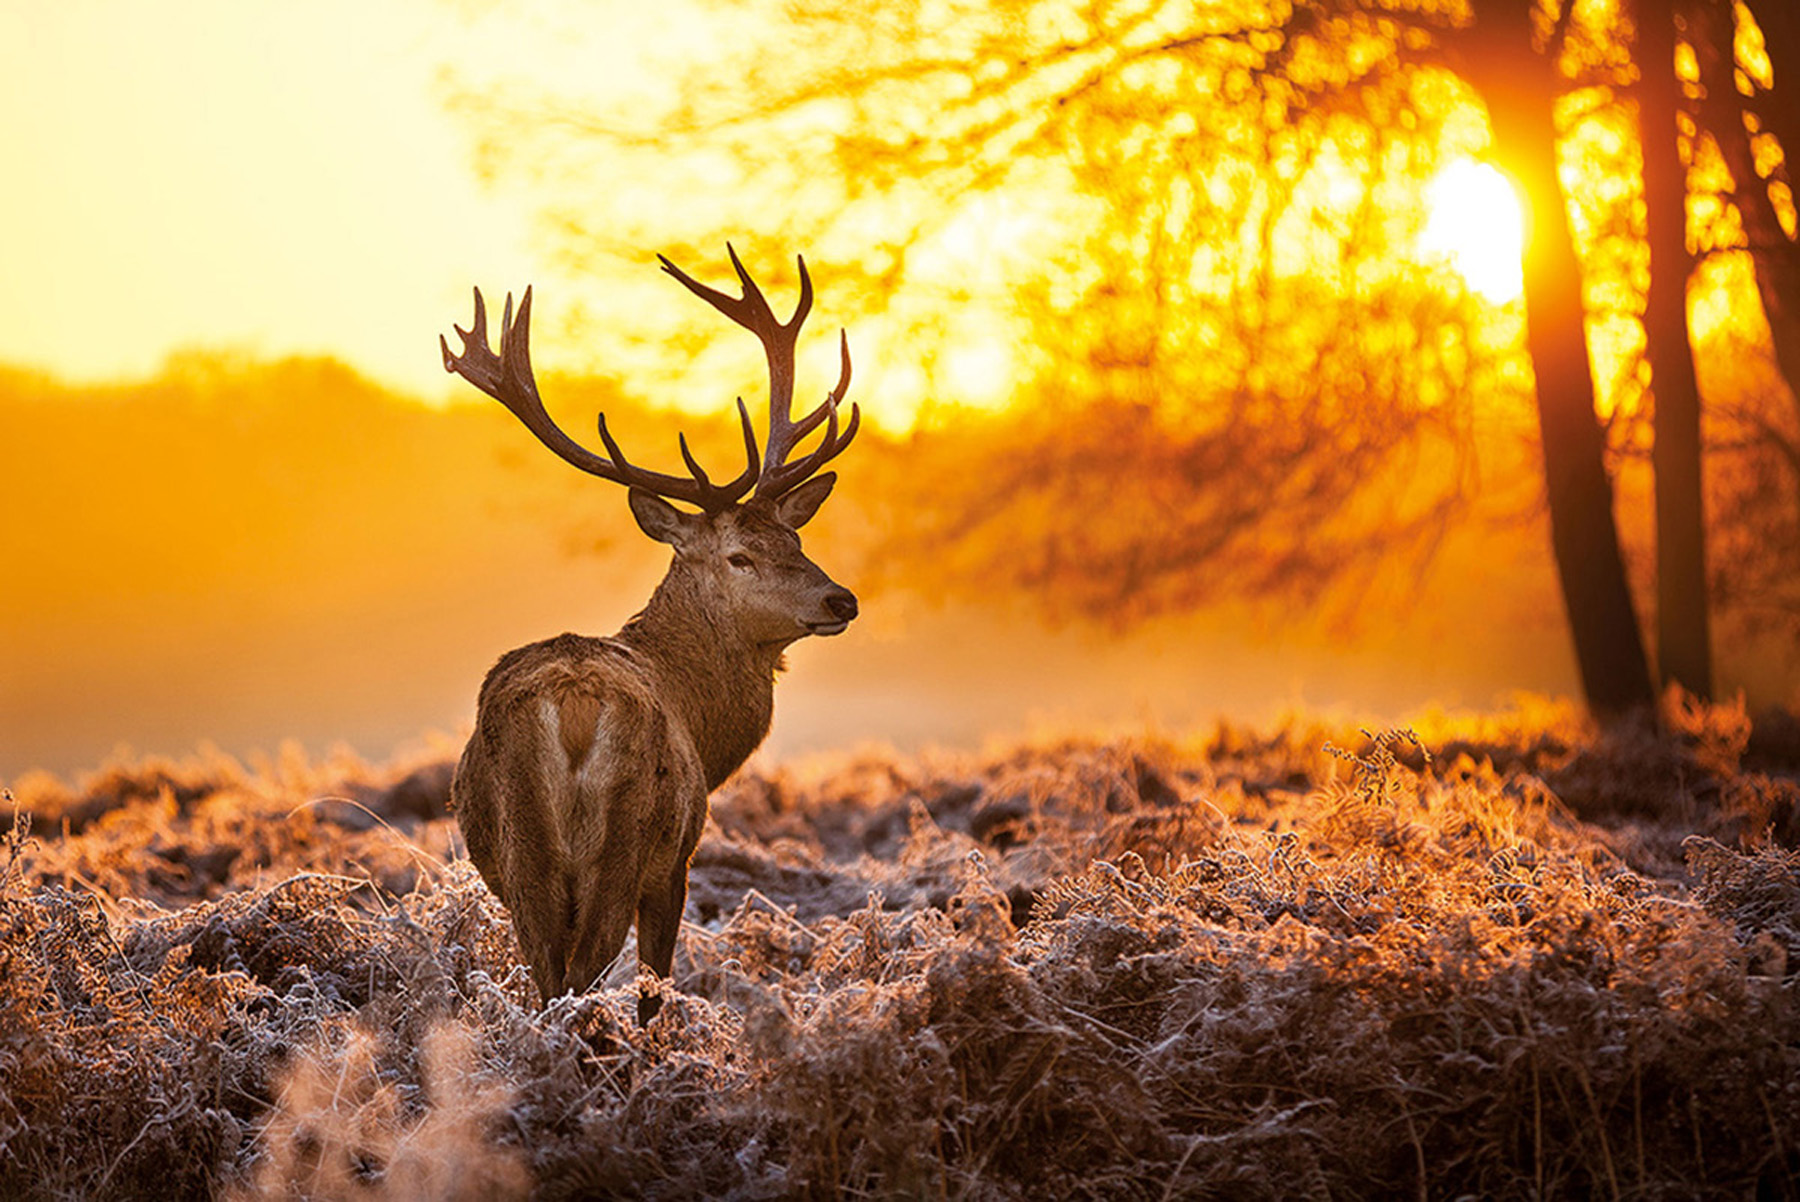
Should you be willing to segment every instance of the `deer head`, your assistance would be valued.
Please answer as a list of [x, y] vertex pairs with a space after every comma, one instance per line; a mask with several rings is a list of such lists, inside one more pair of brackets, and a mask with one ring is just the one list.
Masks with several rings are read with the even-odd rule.
[[[641, 468], [628, 462], [600, 413], [597, 425], [605, 456], [579, 445], [551, 420], [539, 396], [530, 364], [529, 339], [532, 291], [527, 287], [515, 317], [510, 293], [502, 319], [498, 354], [489, 346], [485, 303], [477, 288], [472, 329], [455, 328], [464, 346], [458, 356], [439, 338], [445, 367], [506, 406], [542, 444], [579, 470], [628, 486], [631, 511], [645, 535], [674, 547], [675, 558], [663, 588], [688, 598], [695, 618], [731, 630], [752, 645], [778, 649], [806, 635], [840, 634], [857, 614], [857, 600], [803, 555], [797, 531], [815, 513], [835, 485], [835, 473], [818, 471], [848, 447], [860, 425], [860, 411], [854, 403], [840, 430], [839, 409], [852, 375], [846, 334], [840, 333], [841, 376], [823, 403], [796, 421], [792, 415], [796, 338], [812, 304], [812, 286], [803, 258], [799, 258], [800, 299], [788, 322], [779, 321], [728, 243], [727, 251], [744, 293], [736, 298], [694, 280], [661, 255], [661, 268], [729, 318], [755, 334], [764, 347], [770, 378], [767, 443], [759, 461], [755, 430], [742, 397], [737, 400], [747, 464], [733, 480], [716, 485], [679, 435], [678, 444], [688, 475], [679, 477]], [[823, 425], [823, 437], [810, 453], [793, 460], [797, 444]]]

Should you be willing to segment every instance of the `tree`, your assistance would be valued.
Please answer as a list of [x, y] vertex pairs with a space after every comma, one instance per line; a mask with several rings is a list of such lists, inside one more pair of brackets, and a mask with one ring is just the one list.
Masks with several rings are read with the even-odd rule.
[[1800, 143], [1800, 12], [1782, 0], [1745, 0], [1741, 7], [1728, 0], [1692, 0], [1681, 8], [1696, 62], [1698, 126], [1722, 154], [1732, 180], [1729, 196], [1742, 222], [1741, 246], [1750, 253], [1761, 302], [1773, 333], [1773, 349], [1794, 400], [1800, 399], [1800, 312], [1800, 230], [1794, 219], [1794, 176], [1786, 152]]
[[1687, 241], [1687, 177], [1680, 151], [1680, 89], [1676, 65], [1676, 12], [1670, 0], [1639, 0], [1636, 16], [1639, 117], [1649, 274], [1645, 300], [1646, 352], [1655, 399], [1654, 452], [1656, 527], [1658, 658], [1663, 685], [1678, 685], [1702, 699], [1711, 697], [1712, 677], [1702, 466], [1701, 400], [1688, 321], [1688, 297], [1692, 263]]
[[[1029, 513], [999, 570], [1054, 589], [1069, 576], [1059, 556], [1102, 567], [1114, 589], [1083, 582], [1092, 608], [1183, 606], [1218, 578], [1310, 587], [1344, 572], [1375, 531], [1397, 525], [1425, 550], [1461, 507], [1484, 450], [1483, 395], [1507, 387], [1509, 353], [1483, 341], [1481, 306], [1435, 303], [1396, 251], [1440, 145], [1478, 151], [1483, 135], [1528, 194], [1532, 223], [1523, 318], [1553, 544], [1584, 688], [1597, 711], [1627, 710], [1654, 697], [1620, 547], [1595, 365], [1585, 330], [1584, 268], [1563, 183], [1575, 101], [1618, 111], [1634, 68], [1611, 2], [1328, 0], [1212, 5], [1181, 13], [1146, 0], [1100, 0], [1084, 6], [969, 0], [899, 6], [866, 2], [784, 5], [788, 19], [734, 71], [709, 63], [674, 110], [625, 129], [564, 108], [555, 125], [621, 153], [697, 138], [738, 166], [734, 183], [781, 199], [778, 207], [733, 194], [740, 206], [779, 212], [837, 259], [885, 229], [861, 263], [882, 296], [917, 278], [931, 239], [983, 198], [1026, 194], [1063, 210], [1038, 270], [1016, 286], [1017, 310], [1028, 318], [1042, 416], [994, 487], [972, 490], [952, 532], [978, 527], [983, 512]], [[1685, 398], [1685, 222], [1667, 206], [1682, 184], [1667, 90], [1646, 89], [1643, 196], [1652, 209], [1655, 298], [1645, 312], [1659, 404], [1658, 471], [1667, 481], [1663, 616], [1664, 675], [1706, 688], [1703, 548], [1694, 403]], [[1097, 489], [1129, 515], [1114, 530], [1060, 523], [1056, 505], [1021, 500], [1021, 486], [1049, 463], [1061, 488], [1101, 470]], [[1656, 86], [1672, 79], [1674, 54], [1645, 46]], [[1486, 131], [1467, 128], [1469, 100], [1486, 109]], [[909, 218], [871, 221], [880, 204]], [[710, 242], [725, 218], [700, 222]]]
[[1497, 156], [1518, 180], [1527, 199], [1529, 231], [1525, 256], [1526, 343], [1533, 364], [1554, 550], [1585, 694], [1591, 707], [1603, 713], [1623, 712], [1654, 699], [1617, 533], [1603, 431], [1595, 410], [1594, 379], [1585, 332], [1581, 272], [1568, 223], [1567, 205], [1558, 168], [1557, 101], [1565, 83], [1557, 65], [1574, 11], [1573, 4], [1563, 7], [1548, 39], [1541, 39], [1534, 19], [1540, 14], [1533, 0], [1476, 0], [1473, 23], [1448, 35], [1464, 74], [1486, 104]]
[[1750, 552], [1715, 557], [1713, 583], [1722, 600], [1748, 614], [1750, 628], [1774, 626], [1791, 635], [1800, 625], [1800, 418], [1800, 228], [1796, 227], [1790, 149], [1800, 144], [1800, 114], [1795, 81], [1800, 79], [1800, 13], [1778, 1], [1688, 0], [1678, 8], [1684, 51], [1694, 56], [1684, 79], [1696, 170], [1710, 171], [1711, 183], [1702, 178], [1698, 199], [1705, 203], [1698, 243], [1707, 257], [1745, 257], [1768, 329], [1768, 343], [1738, 348], [1739, 359], [1767, 357], [1769, 370], [1722, 414], [1730, 426], [1722, 448], [1734, 457], [1731, 473], [1716, 473], [1715, 502], [1723, 513], [1725, 536]]

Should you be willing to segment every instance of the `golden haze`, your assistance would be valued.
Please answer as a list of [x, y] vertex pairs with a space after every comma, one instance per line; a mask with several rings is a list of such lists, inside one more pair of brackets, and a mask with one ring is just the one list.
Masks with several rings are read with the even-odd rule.
[[[0, 424], [9, 431], [8, 522], [1, 528], [0, 779], [37, 767], [67, 773], [95, 766], [117, 746], [176, 755], [208, 741], [240, 754], [294, 738], [316, 751], [341, 741], [376, 756], [429, 730], [455, 732], [468, 720], [480, 675], [505, 648], [563, 630], [610, 631], [649, 595], [664, 555], [631, 526], [621, 490], [560, 465], [495, 405], [421, 406], [324, 359], [261, 363], [187, 355], [150, 381], [77, 389], [34, 374], [0, 374]], [[1370, 605], [1401, 607], [1357, 633], [1272, 606], [1240, 606], [1120, 632], [1076, 622], [1047, 626], [1027, 594], [939, 597], [931, 557], [882, 569], [882, 531], [897, 506], [930, 504], [934, 476], [976, 452], [965, 430], [894, 440], [870, 433], [851, 453], [840, 492], [807, 532], [808, 548], [865, 597], [865, 615], [846, 636], [797, 646], [768, 755], [867, 741], [971, 745], [989, 731], [1205, 720], [1215, 714], [1270, 715], [1297, 705], [1397, 714], [1435, 700], [1485, 705], [1513, 687], [1560, 692], [1571, 687], [1544, 556], [1528, 532], [1498, 545], [1454, 547], [1423, 590], [1375, 597]], [[647, 461], [673, 467], [671, 419], [621, 399], [605, 383], [550, 377], [544, 386], [565, 426], [577, 430], [602, 406], [622, 439]], [[689, 416], [679, 419], [709, 463], [729, 458], [730, 429]], [[1502, 602], [1472, 565], [1514, 581]]]
[[[28, 332], [1, 355], [32, 367], [0, 376], [0, 428], [8, 432], [7, 520], [0, 532], [0, 772], [91, 767], [117, 743], [174, 753], [209, 739], [237, 752], [295, 737], [316, 748], [343, 739], [368, 753], [466, 721], [480, 672], [505, 647], [563, 629], [609, 630], [643, 600], [658, 575], [660, 552], [637, 538], [616, 490], [568, 471], [490, 404], [427, 406], [454, 391], [436, 367], [435, 335], [467, 317], [467, 284], [539, 285], [538, 361], [615, 374], [728, 442], [714, 421], [734, 391], [759, 396], [761, 366], [746, 339], [705, 345], [692, 304], [651, 270], [646, 248], [560, 263], [547, 278], [495, 197], [538, 203], [556, 183], [488, 167], [496, 192], [395, 193], [407, 175], [441, 181], [464, 170], [437, 98], [487, 75], [539, 71], [597, 97], [593, 62], [551, 50], [578, 11], [553, 5], [510, 27], [492, 5], [395, 5], [362, 59], [329, 58], [345, 39], [316, 39], [254, 71], [241, 51], [288, 28], [261, 7], [219, 6], [207, 59], [228, 63], [233, 114], [201, 114], [175, 46], [159, 59], [152, 39], [193, 32], [182, 20], [147, 26], [13, 12], [9, 87], [42, 86], [45, 31], [68, 41], [71, 98], [88, 72], [135, 62], [113, 82], [147, 96], [141, 123], [106, 81], [13, 131], [13, 161], [44, 165], [9, 223], [41, 232], [5, 280], [0, 327]], [[982, 470], [982, 452], [1010, 446], [1009, 413], [1046, 395], [1025, 385], [1051, 339], [1012, 304], [1013, 267], [1042, 253], [1070, 201], [1052, 189], [985, 196], [951, 215], [917, 253], [935, 290], [913, 299], [945, 335], [925, 357], [897, 323], [856, 325], [857, 395], [880, 419], [844, 464], [846, 485], [808, 539], [871, 604], [848, 638], [801, 647], [782, 691], [772, 753], [861, 739], [971, 742], [989, 727], [1188, 719], [1309, 704], [1393, 714], [1433, 701], [1486, 705], [1510, 687], [1565, 692], [1573, 683], [1540, 529], [1533, 523], [1455, 534], [1422, 580], [1403, 567], [1321, 613], [1310, 601], [1216, 602], [1187, 618], [1092, 624], [1015, 586], [979, 590], [982, 566], [1015, 551], [1006, 529], [954, 548], [883, 541], [936, 503], [934, 482]], [[1447, 264], [1472, 289], [1502, 384], [1473, 398], [1508, 430], [1526, 419], [1507, 186], [1480, 160], [1482, 137], [1465, 95], [1444, 99], [1454, 155], [1396, 211], [1378, 266], [1423, 286]], [[564, 375], [546, 386], [570, 429], [586, 432], [603, 406], [628, 445], [668, 466], [672, 421], [620, 396], [604, 380]], [[1592, 330], [1605, 411], [1633, 414], [1643, 390], [1628, 366], [1643, 339], [1627, 279]], [[1122, 517], [1061, 463], [1009, 521], [1068, 509], [1096, 530], [1154, 513], [1173, 476]], [[1715, 270], [1694, 304], [1702, 334], [1738, 338], [1749, 323], [1745, 280]], [[1364, 185], [1329, 146], [1298, 188], [1322, 222]], [[1279, 268], [1319, 292], [1368, 283], [1332, 275], [1330, 237], [1284, 241]], [[257, 140], [211, 121], [277, 121], [264, 88], [307, 101], [306, 138]], [[802, 381], [831, 378], [830, 310], [862, 299], [829, 293], [802, 349]], [[309, 358], [187, 352], [151, 371], [171, 342], [317, 349]], [[1741, 649], [1728, 677], [1779, 701], [1788, 686]], [[391, 93], [320, 94], [398, 74], [432, 101], [402, 105]], [[670, 203], [654, 175], [621, 178], [621, 204]], [[1620, 151], [1616, 127], [1579, 144], [1576, 169]], [[1501, 455], [1502, 488], [1530, 491], [1528, 454]], [[1086, 565], [1075, 561], [1040, 587], [1080, 597]], [[655, 72], [619, 72], [624, 93], [663, 86]], [[458, 84], [433, 93], [421, 63], [444, 65]], [[1644, 528], [1641, 491], [1625, 488], [1626, 526]], [[791, 297], [791, 269], [782, 264], [774, 288]], [[162, 126], [188, 135], [183, 143], [154, 142]]]

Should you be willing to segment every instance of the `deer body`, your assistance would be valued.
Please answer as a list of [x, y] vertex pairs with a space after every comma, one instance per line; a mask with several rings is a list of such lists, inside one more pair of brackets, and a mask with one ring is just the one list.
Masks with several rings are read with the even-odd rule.
[[[797, 532], [833, 489], [834, 474], [811, 475], [854, 437], [857, 413], [840, 436], [835, 408], [848, 384], [848, 351], [838, 387], [820, 409], [797, 423], [788, 420], [793, 338], [810, 302], [810, 284], [801, 263], [802, 302], [790, 323], [777, 323], [733, 254], [746, 295], [739, 301], [697, 284], [664, 263], [686, 286], [758, 334], [770, 349], [771, 411], [768, 458], [758, 467], [749, 419], [741, 407], [749, 465], [736, 482], [715, 487], [681, 446], [693, 479], [661, 476], [629, 466], [600, 423], [610, 460], [586, 452], [550, 423], [536, 397], [526, 354], [530, 293], [514, 325], [509, 303], [499, 358], [487, 349], [481, 300], [461, 358], [444, 349], [446, 365], [509, 406], [547, 446], [578, 467], [631, 486], [630, 506], [644, 533], [675, 548], [670, 570], [644, 609], [608, 639], [565, 634], [506, 653], [489, 672], [480, 690], [475, 729], [456, 770], [451, 798], [473, 862], [512, 916], [520, 949], [545, 1000], [591, 987], [616, 957], [635, 919], [641, 964], [660, 976], [669, 975], [685, 902], [688, 865], [706, 819], [707, 796], [746, 760], [770, 730], [774, 679], [786, 648], [800, 637], [839, 634], [857, 613], [856, 600], [803, 554]], [[822, 444], [799, 463], [784, 462], [796, 442], [824, 423]], [[660, 998], [646, 993], [638, 1002], [641, 1022], [655, 1015]], [[670, 496], [702, 506], [697, 514], [669, 504]], [[737, 502], [760, 479], [756, 497]]]
[[[658, 707], [653, 679], [608, 641], [567, 635], [511, 652], [490, 672], [482, 687], [477, 728], [458, 765], [452, 798], [472, 860], [513, 917], [518, 942], [545, 999], [588, 986], [612, 963], [635, 917], [646, 963], [668, 967], [685, 892], [685, 869], [704, 819], [706, 787], [693, 746]], [[670, 880], [679, 873], [682, 889], [676, 898]], [[657, 953], [667, 943], [668, 961]]]
[[[786, 646], [809, 632], [842, 630], [855, 600], [802, 556], [790, 525], [750, 509], [719, 516], [678, 515], [666, 532], [678, 539], [676, 561], [646, 608], [611, 639], [566, 634], [509, 652], [489, 672], [479, 696], [476, 727], [453, 780], [453, 802], [472, 859], [513, 917], [521, 948], [545, 998], [591, 986], [617, 955], [635, 916], [642, 963], [667, 977], [685, 902], [688, 864], [706, 818], [706, 797], [746, 760], [767, 734], [772, 716], [774, 679]], [[638, 506], [661, 506], [651, 498], [633, 497]], [[749, 558], [749, 567], [733, 567], [732, 557]]]

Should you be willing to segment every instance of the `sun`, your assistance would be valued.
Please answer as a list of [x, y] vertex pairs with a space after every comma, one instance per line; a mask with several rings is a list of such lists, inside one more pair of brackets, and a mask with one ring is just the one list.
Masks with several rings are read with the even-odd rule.
[[1492, 165], [1460, 158], [1444, 167], [1426, 186], [1427, 220], [1418, 240], [1418, 249], [1426, 259], [1445, 259], [1462, 276], [1470, 288], [1498, 305], [1513, 301], [1522, 294], [1523, 215], [1519, 195], [1512, 181]]

